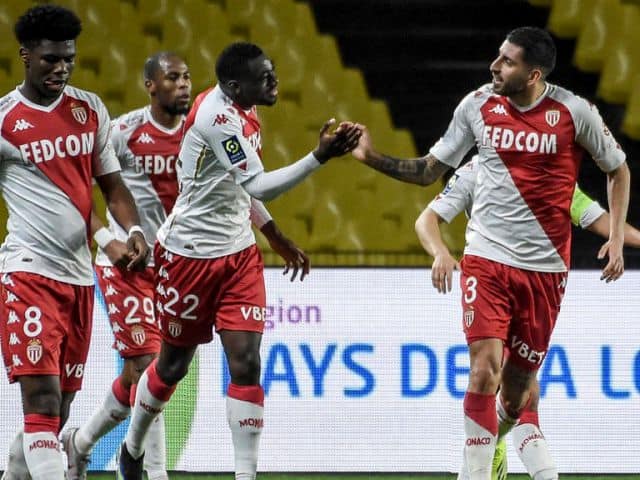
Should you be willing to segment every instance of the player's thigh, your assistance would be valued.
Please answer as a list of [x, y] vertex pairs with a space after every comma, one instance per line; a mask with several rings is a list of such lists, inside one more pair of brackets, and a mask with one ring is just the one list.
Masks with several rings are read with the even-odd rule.
[[115, 267], [108, 267], [96, 266], [96, 272], [99, 286], [105, 301], [105, 306], [114, 336], [113, 348], [117, 350], [123, 359], [143, 356], [157, 353], [160, 349], [161, 336], [156, 317], [154, 302], [155, 282], [153, 268], [148, 268], [141, 272], [126, 271]]
[[509, 333], [509, 338], [506, 345], [509, 350], [509, 362], [519, 365], [522, 369], [535, 371], [539, 369], [548, 350], [550, 339], [558, 317], [566, 283], [566, 273], [547, 273], [513, 269], [512, 280], [514, 295], [514, 316]]
[[62, 396], [60, 386], [60, 378], [56, 375], [23, 375], [18, 378], [20, 384], [23, 410], [24, 414], [39, 414], [51, 416], [60, 416]]
[[14, 272], [2, 274], [2, 297], [4, 301], [0, 301], [0, 336], [2, 343], [3, 357], [10, 382], [22, 376], [49, 375], [60, 377], [63, 357], [67, 347], [71, 322], [70, 312], [76, 303], [74, 286], [38, 275], [25, 272]]
[[227, 259], [226, 274], [218, 292], [215, 326], [217, 333], [224, 330], [252, 332], [262, 334], [264, 330], [264, 325], [266, 306], [266, 297], [264, 277], [264, 264], [258, 246], [254, 245]]
[[505, 266], [477, 256], [466, 255], [461, 262], [462, 273], [460, 279], [462, 294], [462, 318], [463, 328], [468, 344], [484, 339], [491, 338], [506, 340], [512, 315], [511, 296], [505, 276]]
[[61, 361], [61, 387], [63, 392], [74, 392], [80, 390], [82, 385], [91, 339], [95, 290], [93, 286], [74, 286], [74, 301], [68, 312], [68, 331], [67, 338]]
[[163, 341], [177, 347], [190, 347], [210, 342], [213, 337], [213, 329], [217, 304], [217, 294], [224, 271], [224, 259], [197, 259], [184, 257], [166, 250], [157, 243], [154, 253], [156, 267], [155, 306]]

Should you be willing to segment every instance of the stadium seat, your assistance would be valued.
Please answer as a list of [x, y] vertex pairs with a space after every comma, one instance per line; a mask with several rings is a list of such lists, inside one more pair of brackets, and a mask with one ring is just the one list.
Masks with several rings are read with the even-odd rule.
[[626, 106], [625, 114], [622, 125], [622, 130], [630, 137], [636, 140], [640, 140], [640, 74], [636, 74], [632, 82], [633, 88]]
[[611, 48], [608, 49], [599, 81], [597, 94], [608, 102], [624, 104], [628, 99], [632, 88], [632, 80], [640, 70], [640, 24], [640, 7], [633, 5], [621, 5], [620, 23], [615, 28]]
[[595, 0], [593, 7], [583, 24], [579, 34], [574, 57], [574, 62], [577, 67], [586, 72], [598, 72], [602, 69], [605, 58], [614, 41], [616, 31], [622, 23], [622, 7], [618, 0]]
[[580, 32], [583, 24], [593, 7], [595, 0], [553, 0], [551, 10], [549, 16], [547, 25], [550, 31], [560, 38], [575, 38]]

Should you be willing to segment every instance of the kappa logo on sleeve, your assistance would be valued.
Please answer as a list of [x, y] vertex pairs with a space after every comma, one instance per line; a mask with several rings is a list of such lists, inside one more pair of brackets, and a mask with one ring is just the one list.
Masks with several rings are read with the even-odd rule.
[[222, 145], [231, 163], [235, 164], [244, 160], [247, 158], [245, 153], [237, 137], [235, 135], [223, 141], [222, 140]]

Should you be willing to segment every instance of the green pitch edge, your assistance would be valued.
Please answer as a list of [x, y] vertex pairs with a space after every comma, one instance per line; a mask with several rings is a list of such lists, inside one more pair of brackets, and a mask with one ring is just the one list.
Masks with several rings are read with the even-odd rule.
[[[193, 423], [195, 414], [198, 396], [199, 372], [199, 355], [196, 353], [186, 376], [179, 384], [169, 403], [164, 412], [166, 431], [167, 453], [167, 470], [174, 470], [187, 444]], [[170, 478], [180, 478], [179, 476], [173, 477]]]

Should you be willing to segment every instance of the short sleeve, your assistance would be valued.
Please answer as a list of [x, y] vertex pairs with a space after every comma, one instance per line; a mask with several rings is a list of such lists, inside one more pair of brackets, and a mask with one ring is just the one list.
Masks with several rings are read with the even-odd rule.
[[111, 124], [107, 110], [101, 100], [97, 99], [96, 106], [98, 117], [98, 127], [96, 137], [96, 143], [94, 148], [93, 161], [93, 176], [96, 177], [119, 171], [120, 167], [118, 159], [117, 159], [111, 137]]
[[601, 170], [605, 172], [609, 172], [619, 167], [625, 161], [626, 156], [608, 128], [605, 124], [596, 106], [577, 96], [577, 107], [575, 111], [574, 121], [576, 129], [576, 141], [589, 153]]
[[448, 181], [443, 191], [439, 194], [429, 203], [428, 207], [436, 213], [445, 221], [449, 223], [459, 214], [464, 211], [470, 211], [472, 205], [476, 174], [472, 162], [470, 162], [457, 170]]
[[476, 92], [472, 92], [463, 99], [454, 111], [453, 117], [445, 133], [430, 150], [430, 153], [441, 162], [446, 164], [454, 168], [457, 168], [466, 154], [475, 144], [475, 138], [471, 127], [470, 116], [472, 110], [475, 106], [474, 98], [476, 97]]

